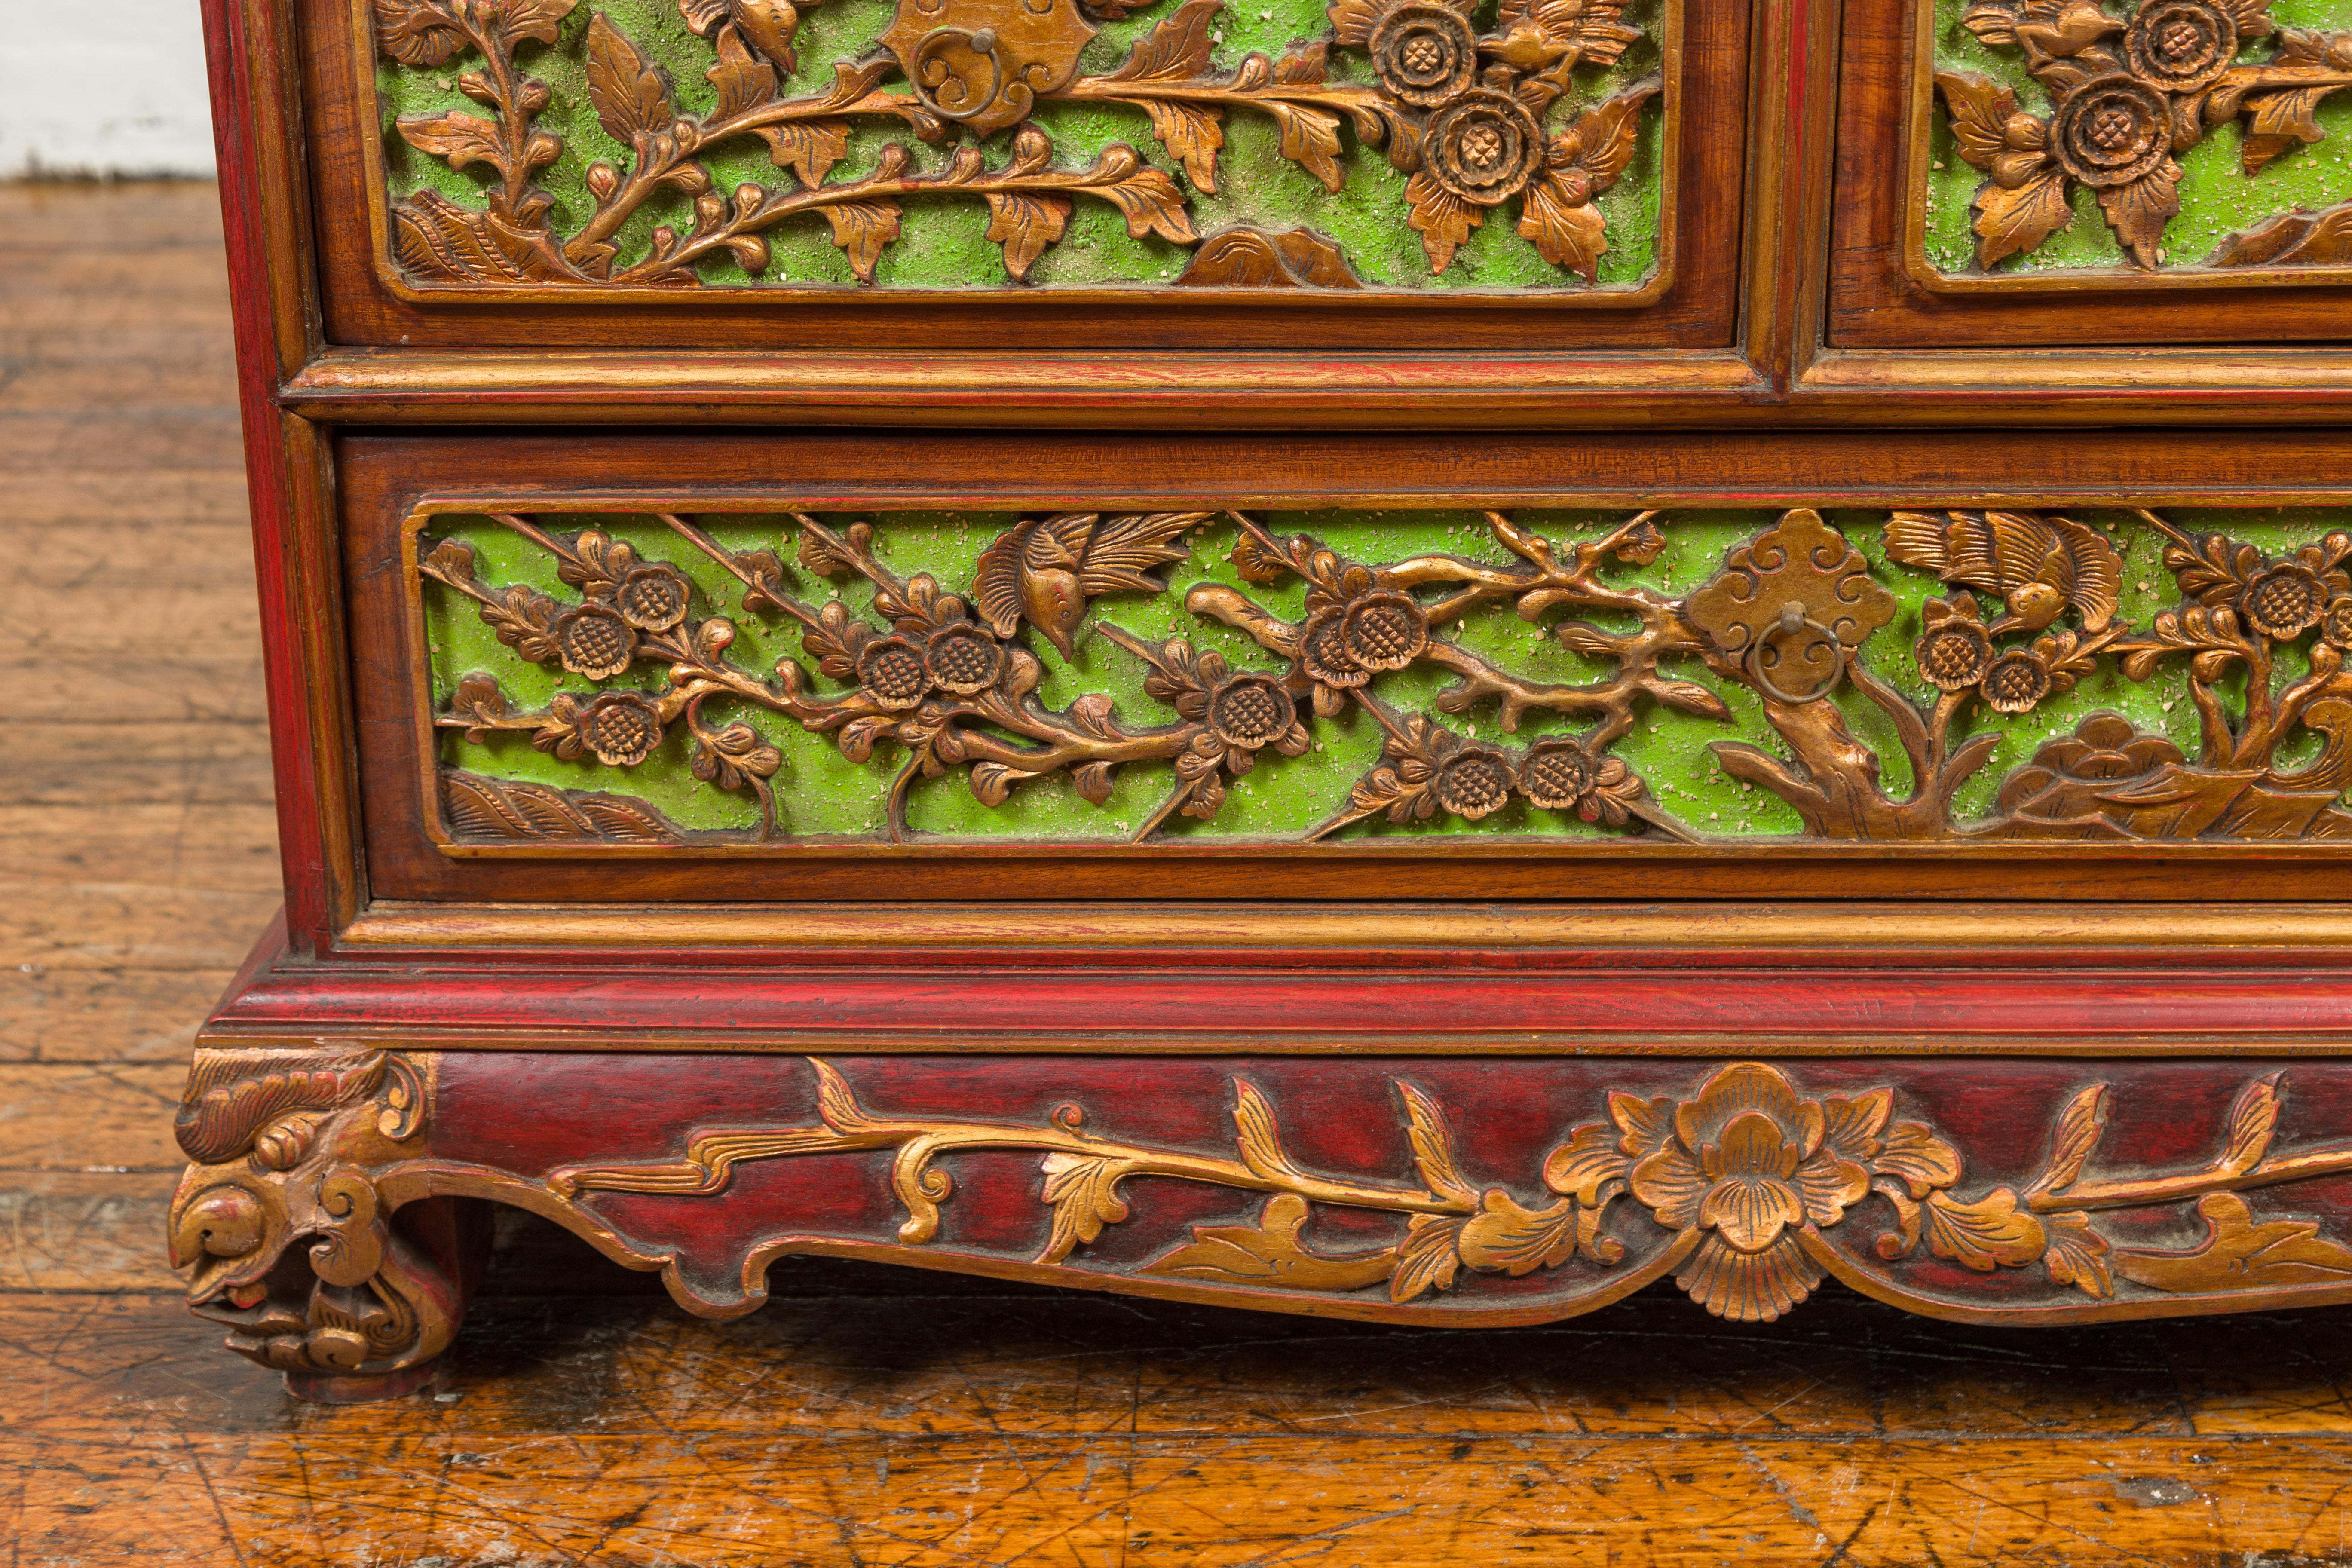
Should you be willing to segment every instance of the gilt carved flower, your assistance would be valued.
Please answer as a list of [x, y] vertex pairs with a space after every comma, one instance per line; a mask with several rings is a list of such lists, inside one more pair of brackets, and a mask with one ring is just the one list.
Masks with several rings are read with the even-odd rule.
[[1961, 594], [1949, 600], [1931, 599], [1922, 607], [1925, 630], [1913, 649], [1921, 675], [1940, 690], [1952, 693], [1971, 689], [1984, 677], [1992, 660], [1991, 641], [1979, 616], [1972, 595]]
[[603, 605], [591, 603], [568, 609], [554, 619], [551, 629], [560, 661], [565, 669], [586, 679], [604, 679], [625, 673], [635, 658], [636, 634], [619, 612]]
[[915, 708], [930, 689], [931, 677], [921, 650], [902, 635], [875, 638], [858, 654], [856, 672], [862, 690], [882, 710], [897, 711]]
[[1840, 1223], [1881, 1178], [1913, 1200], [1958, 1180], [1958, 1155], [1920, 1122], [1892, 1123], [1892, 1091], [1882, 1087], [1852, 1098], [1801, 1099], [1783, 1072], [1766, 1063], [1741, 1063], [1721, 1068], [1685, 1101], [1612, 1092], [1609, 1124], [1586, 1125], [1549, 1156], [1545, 1177], [1553, 1189], [1589, 1205], [1605, 1202], [1619, 1182], [1663, 1226], [1696, 1241], [1676, 1282], [1712, 1312], [1742, 1321], [1772, 1321], [1806, 1298], [1823, 1276], [1806, 1240]]
[[602, 692], [580, 709], [575, 725], [580, 743], [607, 766], [633, 767], [642, 763], [664, 738], [660, 709], [643, 693], [624, 690]]
[[688, 610], [690, 591], [687, 578], [677, 569], [662, 563], [632, 568], [614, 588], [614, 600], [624, 620], [640, 632], [657, 633], [671, 629], [683, 621]]
[[1543, 161], [1543, 138], [1533, 115], [1509, 94], [1477, 88], [1458, 94], [1432, 115], [1426, 137], [1429, 171], [1439, 184], [1454, 195], [1482, 206], [1496, 205], [1525, 188]]

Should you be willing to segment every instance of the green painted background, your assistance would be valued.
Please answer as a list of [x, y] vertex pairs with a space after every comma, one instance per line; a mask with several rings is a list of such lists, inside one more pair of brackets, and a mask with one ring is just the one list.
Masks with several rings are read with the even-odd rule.
[[[1242, 223], [1279, 229], [1305, 224], [1336, 241], [1366, 282], [1401, 287], [1584, 289], [1576, 275], [1549, 265], [1516, 230], [1516, 201], [1492, 211], [1442, 276], [1431, 278], [1419, 235], [1406, 226], [1405, 176], [1343, 123], [1341, 161], [1348, 183], [1338, 195], [1277, 153], [1278, 131], [1265, 115], [1228, 109], [1215, 196], [1196, 192], [1156, 140], [1141, 110], [1047, 103], [1034, 118], [1055, 139], [1061, 166], [1084, 167], [1102, 147], [1121, 141], [1175, 178], [1200, 235]], [[680, 105], [698, 114], [710, 109], [713, 46], [688, 30], [673, 0], [583, 0], [553, 48], [526, 43], [519, 65], [551, 87], [555, 101], [538, 124], [563, 138], [566, 152], [539, 180], [557, 204], [551, 221], [560, 234], [577, 232], [593, 210], [584, 172], [599, 159], [625, 168], [628, 153], [600, 127], [585, 92], [583, 34], [599, 9], [670, 73]], [[883, 252], [876, 284], [936, 287], [1007, 284], [1001, 247], [985, 237], [989, 211], [978, 198], [908, 198], [900, 239]], [[1133, 240], [1114, 206], [1078, 196], [1066, 237], [1033, 264], [1029, 281], [1041, 287], [1171, 281], [1190, 259], [1192, 249], [1157, 237]], [[409, 147], [391, 127], [400, 115], [482, 110], [454, 88], [472, 59], [465, 56], [432, 71], [380, 59], [378, 83], [390, 185], [395, 197], [430, 188], [477, 208], [492, 176], [479, 167], [458, 173]], [[1644, 114], [1642, 147], [1618, 184], [1598, 199], [1610, 236], [1599, 274], [1602, 288], [1635, 287], [1653, 273], [1660, 219], [1662, 114], [1654, 102]], [[869, 56], [895, 11], [895, 0], [828, 0], [807, 9], [797, 39], [800, 66], [785, 88], [793, 96], [831, 88], [834, 62]], [[756, 279], [722, 256], [699, 269], [707, 285], [856, 284], [821, 216], [808, 215], [768, 230], [774, 263]], [[1329, 24], [1316, 0], [1246, 0], [1225, 10], [1213, 58], [1223, 71], [1255, 50], [1278, 60], [1290, 45], [1326, 36]], [[1659, 0], [1631, 0], [1625, 19], [1648, 32], [1612, 68], [1579, 70], [1580, 95], [1554, 109], [1550, 127], [1658, 68]], [[941, 168], [955, 145], [929, 146], [890, 121], [861, 121], [833, 182], [868, 173], [885, 143], [906, 145], [919, 171]], [[705, 154], [720, 192], [748, 181], [782, 188], [793, 184], [757, 138], [743, 138]], [[1175, 7], [1164, 2], [1103, 28], [1081, 59], [1089, 73], [1116, 69], [1133, 42]], [[690, 202], [667, 191], [635, 214], [619, 235], [625, 266], [643, 258], [656, 226], [691, 226]], [[1332, 50], [1333, 79], [1370, 80], [1368, 60], [1358, 51]], [[992, 167], [1004, 162], [1013, 131], [981, 143]]]
[[[2168, 226], [2162, 258], [2175, 267], [2205, 262], [2226, 236], [2296, 207], [2317, 209], [2352, 199], [2352, 89], [2324, 100], [2316, 115], [2326, 140], [2290, 151], [2252, 177], [2240, 170], [2243, 119], [2209, 129], [2201, 142], [2177, 159], [2182, 167], [2181, 210]], [[1986, 174], [1961, 160], [1939, 97], [1934, 117], [1925, 245], [1930, 260], [1941, 271], [1957, 274], [1975, 270], [1970, 205]], [[1934, 49], [1937, 68], [1975, 73], [2015, 89], [2020, 108], [2046, 118], [2053, 108], [2048, 93], [2027, 74], [2021, 49], [1987, 47], [1960, 25], [1973, 0], [1937, 0]], [[2005, 259], [1993, 270], [2003, 274], [2129, 267], [2091, 191], [2077, 187], [2073, 197], [2074, 222], [2028, 254]], [[2344, 0], [2273, 0], [2272, 15], [2279, 26], [2326, 29], [2352, 27], [2352, 5]], [[2251, 42], [2240, 54], [2242, 61], [2268, 58], [2275, 35]], [[2111, 6], [2126, 18], [2137, 7]]]
[[[1656, 707], [1612, 751], [1643, 775], [1666, 809], [1704, 834], [1760, 837], [1798, 833], [1798, 816], [1773, 795], [1723, 776], [1706, 744], [1740, 739], [1786, 755], [1751, 694], [1688, 662], [1665, 668], [1718, 690], [1736, 712], [1730, 725]], [[1164, 797], [1173, 779], [1165, 764], [1122, 767], [1108, 806], [1090, 805], [1062, 775], [1018, 784], [1008, 805], [992, 810], [973, 799], [960, 770], [915, 786], [908, 821], [919, 834], [1051, 839], [1123, 839]], [[1293, 837], [1331, 815], [1380, 755], [1381, 731], [1353, 707], [1337, 719], [1310, 721], [1317, 749], [1294, 760], [1266, 751], [1211, 822], [1176, 818], [1167, 833], [1244, 838]], [[757, 825], [751, 797], [719, 793], [690, 777], [682, 731], [635, 771], [555, 760], [510, 732], [478, 746], [445, 731], [443, 762], [483, 773], [642, 796], [688, 829], [745, 829]], [[2116, 710], [2196, 753], [2198, 728], [2178, 659], [2141, 684], [2105, 668], [2074, 690], [2014, 721], [1963, 717], [1954, 742], [1989, 720], [2004, 736], [1990, 763], [1960, 791], [1958, 819], [1987, 816], [2002, 774], [2095, 710]], [[777, 787], [787, 837], [863, 836], [880, 831], [884, 796], [903, 754], [887, 743], [864, 765], [843, 760], [832, 742], [772, 712], [712, 705], [711, 714], [744, 718], [785, 754]], [[1243, 584], [1227, 559], [1237, 531], [1222, 520], [1193, 535], [1192, 560], [1169, 569], [1170, 595], [1097, 599], [1091, 615], [1150, 639], [1179, 634], [1243, 667], [1278, 670], [1281, 663], [1237, 633], [1184, 612], [1181, 590], [1202, 581], [1235, 585], [1286, 619], [1298, 618], [1305, 588], [1295, 577], [1267, 589]], [[1501, 564], [1515, 559], [1466, 511], [1259, 514], [1272, 532], [1311, 532], [1345, 555], [1370, 564], [1434, 551]], [[820, 689], [834, 690], [800, 650], [797, 623], [740, 615], [739, 585], [660, 526], [629, 517], [571, 516], [542, 521], [563, 532], [598, 526], [686, 572], [698, 585], [695, 615], [726, 614], [740, 626], [735, 662], [763, 676], [779, 658], [797, 658]], [[467, 601], [428, 581], [425, 598], [437, 702], [468, 672], [492, 672], [520, 708], [537, 710], [557, 691], [593, 689], [559, 669], [528, 665], [498, 643]], [[879, 557], [902, 576], [927, 570], [950, 592], [967, 592], [973, 563], [1015, 514], [929, 513], [828, 514], [835, 531], [862, 518], [876, 523]], [[1923, 600], [1943, 590], [1929, 575], [1884, 561], [1878, 510], [1828, 513], [1898, 597], [1899, 615], [1864, 647], [1870, 667], [1923, 703], [1934, 696], [1910, 658]], [[1667, 548], [1650, 568], [1612, 567], [1609, 580], [1685, 594], [1718, 571], [1725, 552], [1771, 523], [1774, 512], [1664, 512]], [[1176, 714], [1143, 692], [1144, 667], [1114, 643], [1081, 631], [1074, 667], [1033, 635], [1024, 639], [1048, 671], [1039, 700], [1057, 710], [1088, 691], [1110, 694], [1135, 725], [1173, 723]], [[1481, 607], [1460, 627], [1458, 640], [1503, 667], [1538, 681], [1591, 681], [1608, 667], [1569, 652], [1503, 605]], [[2179, 600], [2152, 530], [2121, 513], [2071, 512], [2104, 530], [2126, 557], [2120, 618], [2140, 625]], [[526, 583], [572, 604], [548, 555], [487, 519], [437, 519], [429, 535], [473, 543], [485, 584]], [[1528, 714], [1518, 738], [1505, 738], [1491, 702], [1457, 717], [1434, 713], [1428, 700], [1454, 680], [1446, 671], [1422, 666], [1377, 679], [1373, 690], [1396, 711], [1425, 710], [1452, 729], [1515, 746], [1536, 735], [1586, 728], [1553, 715]], [[2346, 523], [2342, 511], [2176, 510], [2168, 515], [2184, 528], [2221, 531], [2276, 553]], [[1613, 832], [1517, 801], [1477, 825], [1443, 819], [1399, 829], [1378, 818], [1346, 834], [1598, 834]], [[1888, 794], [1906, 793], [1909, 771], [1889, 722], [1848, 689], [1836, 699], [1855, 734], [1880, 752]], [[772, 548], [789, 561], [798, 542], [788, 517], [699, 518], [730, 549]], [[1597, 536], [1623, 513], [1520, 511], [1517, 520], [1556, 540]], [[2303, 731], [2280, 753], [2283, 765], [2315, 755], [2317, 737]], [[828, 583], [793, 569], [800, 598], [821, 605]], [[604, 685], [656, 688], [661, 668], [643, 667]], [[859, 581], [840, 590], [853, 608], [870, 605], [871, 589]], [[2299, 675], [2299, 654], [2282, 650], [2282, 679]]]

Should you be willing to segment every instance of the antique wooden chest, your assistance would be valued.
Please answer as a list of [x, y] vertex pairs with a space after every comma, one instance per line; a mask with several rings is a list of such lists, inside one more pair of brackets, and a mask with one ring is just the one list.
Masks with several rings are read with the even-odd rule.
[[201, 1034], [178, 1131], [192, 1162], [172, 1218], [195, 1307], [310, 1398], [364, 1399], [409, 1388], [457, 1331], [494, 1203], [546, 1215], [714, 1317], [755, 1308], [772, 1259], [808, 1252], [1289, 1312], [1505, 1327], [1582, 1312], [1665, 1277], [1727, 1320], [1775, 1319], [1828, 1279], [1948, 1320], [2030, 1324], [2352, 1300], [2352, 5], [2314, 0], [209, 0], [282, 816], [287, 910]]

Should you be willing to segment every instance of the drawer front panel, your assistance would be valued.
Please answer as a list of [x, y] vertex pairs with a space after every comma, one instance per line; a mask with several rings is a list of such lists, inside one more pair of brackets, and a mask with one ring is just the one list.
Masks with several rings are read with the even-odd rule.
[[1659, 1], [1469, 9], [1408, 0], [1294, 1], [1267, 12], [1171, 0], [908, 0], [807, 10], [752, 0], [680, 6], [660, 0], [593, 6], [561, 0], [302, 0], [299, 12], [319, 163], [332, 331], [347, 342], [458, 346], [635, 342], [659, 347], [1102, 346], [1113, 343], [1425, 343], [1431, 316], [1495, 343], [1728, 343], [1744, 108], [1746, 8]]
[[2335, 0], [2184, 0], [2050, 6], [1948, 0], [1871, 0], [1849, 11], [1841, 156], [1844, 182], [1833, 340], [1847, 343], [2273, 341], [2346, 336], [2352, 271], [2352, 186], [2341, 165], [2340, 141], [2352, 126], [2352, 19]]
[[[2352, 447], [2321, 437], [2301, 455], [2308, 487], [2248, 504], [2248, 453], [2209, 453], [2201, 496], [2149, 445], [2075, 453], [2072, 494], [1989, 489], [1963, 444], [1665, 443], [1548, 486], [1455, 447], [1360, 443], [981, 444], [909, 439], [610, 442], [577, 478], [538, 478], [549, 441], [396, 438], [346, 443], [347, 537], [371, 861], [380, 895], [709, 899], [1155, 893], [1160, 896], [1853, 894], [2243, 896], [2332, 887], [2352, 819], [2340, 799], [2352, 779]], [[1706, 462], [1721, 471], [1706, 486], [1640, 478]], [[1939, 460], [1958, 471], [1929, 491], [1895, 478]], [[1568, 443], [1521, 452], [1535, 473]], [[1842, 450], [1850, 479], [1816, 479]]]

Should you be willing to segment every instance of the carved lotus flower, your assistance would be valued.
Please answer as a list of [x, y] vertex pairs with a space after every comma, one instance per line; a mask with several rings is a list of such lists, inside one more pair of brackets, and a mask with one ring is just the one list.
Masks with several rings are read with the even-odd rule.
[[1915, 658], [1923, 676], [1940, 690], [1953, 692], [1971, 689], [1982, 679], [1992, 661], [1992, 646], [1972, 595], [1961, 594], [1949, 600], [1930, 599], [1922, 609], [1925, 631], [1915, 646]]
[[2326, 643], [2338, 649], [2352, 649], [2352, 597], [2340, 597], [2332, 601], [2327, 606], [2321, 623], [2322, 635]]
[[1765, 1063], [1741, 1063], [1718, 1070], [1686, 1101], [1611, 1094], [1612, 1123], [1582, 1127], [1547, 1160], [1546, 1179], [1555, 1190], [1593, 1205], [1619, 1180], [1662, 1226], [1696, 1239], [1676, 1282], [1711, 1311], [1739, 1321], [1772, 1321], [1806, 1298], [1823, 1276], [1806, 1240], [1839, 1222], [1872, 1191], [1874, 1176], [1893, 1178], [1914, 1199], [1958, 1179], [1958, 1154], [1917, 1122], [1890, 1124], [1892, 1090], [1882, 1088], [1853, 1098], [1801, 1099], [1781, 1071]]

